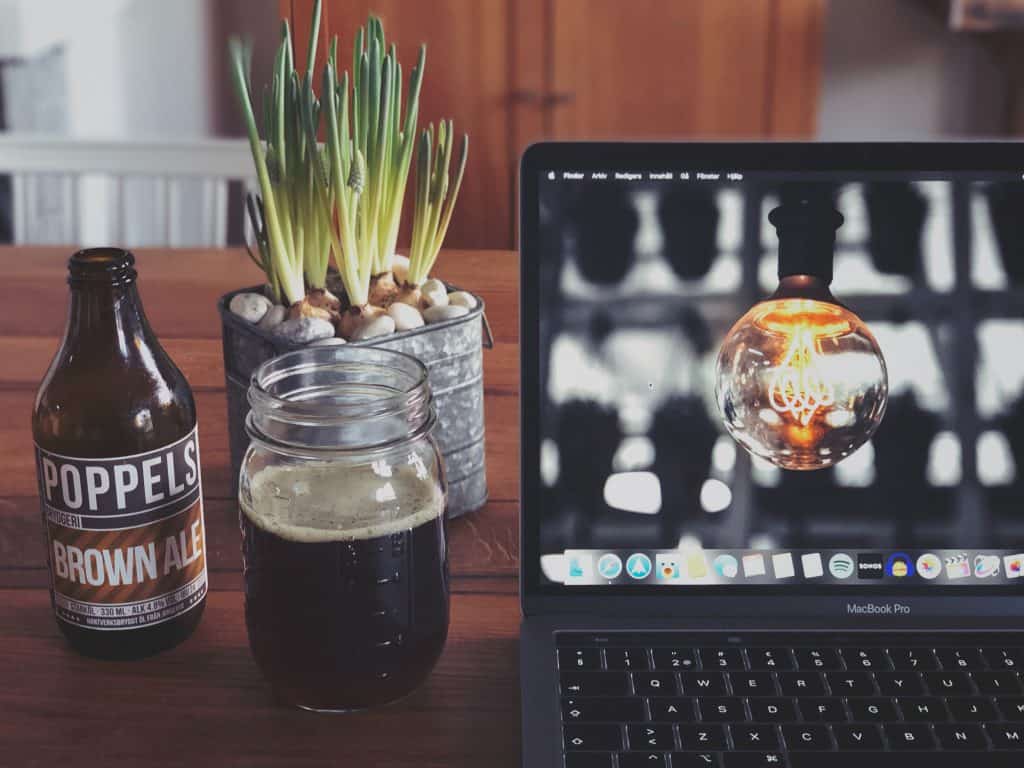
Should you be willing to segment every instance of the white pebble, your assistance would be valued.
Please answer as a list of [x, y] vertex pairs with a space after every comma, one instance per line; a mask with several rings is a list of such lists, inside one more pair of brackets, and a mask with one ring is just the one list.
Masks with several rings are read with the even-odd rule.
[[421, 296], [425, 307], [443, 306], [447, 306], [449, 302], [447, 289], [443, 282], [437, 279], [431, 279], [424, 282], [421, 288]]
[[400, 286], [407, 279], [409, 266], [409, 258], [395, 253], [392, 258], [392, 272], [396, 281]]
[[354, 334], [354, 340], [363, 340], [393, 333], [396, 326], [395, 321], [390, 315], [384, 314], [368, 320], [362, 324]]
[[394, 302], [388, 309], [388, 313], [394, 321], [396, 331], [404, 331], [413, 329], [424, 326], [424, 321], [420, 312], [414, 306], [400, 302]]
[[447, 306], [432, 306], [424, 310], [423, 315], [427, 323], [432, 324], [460, 317], [469, 314], [469, 310], [467, 307], [455, 305], [449, 305]]
[[332, 323], [321, 318], [309, 317], [299, 317], [280, 323], [272, 332], [293, 344], [307, 344], [316, 340], [334, 337], [335, 330]]
[[448, 301], [449, 305], [462, 306], [470, 310], [474, 309], [477, 305], [477, 300], [471, 293], [464, 291], [456, 291], [448, 294]]
[[313, 341], [308, 346], [314, 347], [315, 346], [326, 346], [343, 345], [347, 343], [343, 338], [337, 337], [330, 337]]
[[234, 295], [229, 304], [229, 311], [250, 323], [258, 323], [272, 306], [271, 302], [264, 296], [254, 293], [242, 293]]
[[270, 330], [277, 326], [284, 321], [287, 315], [287, 308], [281, 305], [273, 305], [270, 308], [259, 322], [258, 327], [265, 330]]

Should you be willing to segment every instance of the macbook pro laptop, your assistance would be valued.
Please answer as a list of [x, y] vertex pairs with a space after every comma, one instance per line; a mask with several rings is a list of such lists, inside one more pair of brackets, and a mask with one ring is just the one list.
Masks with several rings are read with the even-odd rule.
[[[1024, 223], [1024, 150], [1020, 144], [548, 144], [531, 146], [521, 165], [522, 500], [520, 569], [523, 765], [532, 768], [964, 767], [1024, 766]], [[767, 215], [785, 200], [809, 197], [828, 201], [844, 218], [835, 244], [832, 292], [871, 327], [888, 365], [888, 408], [872, 440], [830, 469], [788, 472], [750, 455], [724, 431], [715, 400], [715, 356], [731, 325], [777, 285], [777, 235]]]

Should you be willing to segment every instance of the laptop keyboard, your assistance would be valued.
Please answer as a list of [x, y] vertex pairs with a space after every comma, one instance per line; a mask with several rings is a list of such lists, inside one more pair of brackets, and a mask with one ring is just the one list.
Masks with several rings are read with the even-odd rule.
[[[879, 635], [818, 641], [811, 635], [757, 639], [657, 633], [643, 635], [560, 633], [556, 639], [565, 768], [728, 768], [828, 766], [946, 765], [941, 753], [956, 755], [948, 764], [976, 768], [992, 765], [1024, 765], [1024, 636], [986, 637], [985, 646], [965, 636], [890, 637]], [[970, 753], [985, 753], [972, 766]]]

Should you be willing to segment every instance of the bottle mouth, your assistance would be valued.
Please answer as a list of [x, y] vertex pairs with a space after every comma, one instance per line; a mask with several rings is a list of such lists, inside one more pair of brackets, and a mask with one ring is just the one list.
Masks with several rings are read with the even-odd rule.
[[134, 268], [135, 258], [129, 250], [112, 247], [101, 247], [80, 250], [71, 256], [68, 262], [69, 282], [99, 282], [117, 285], [133, 281], [138, 274]]
[[309, 348], [286, 353], [263, 364], [252, 374], [247, 400], [251, 408], [246, 424], [250, 437], [276, 449], [302, 453], [361, 451], [392, 446], [429, 432], [435, 420], [426, 367], [414, 357], [388, 349], [339, 345]]

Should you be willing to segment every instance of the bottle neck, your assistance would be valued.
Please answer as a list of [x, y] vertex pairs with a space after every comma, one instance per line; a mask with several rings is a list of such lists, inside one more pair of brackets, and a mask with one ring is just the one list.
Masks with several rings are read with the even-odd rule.
[[65, 336], [67, 344], [87, 343], [92, 346], [111, 344], [126, 351], [132, 339], [149, 335], [150, 331], [134, 280], [114, 285], [94, 282], [71, 284], [71, 298], [67, 330]]
[[122, 357], [128, 356], [141, 339], [148, 343], [152, 335], [145, 317], [137, 290], [133, 255], [126, 251], [112, 248], [86, 249], [74, 254], [69, 261], [69, 274], [68, 281], [71, 291], [71, 302], [64, 344], [72, 349], [85, 344], [89, 356], [101, 356], [104, 349], [117, 349]]

